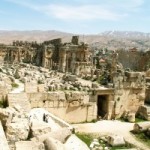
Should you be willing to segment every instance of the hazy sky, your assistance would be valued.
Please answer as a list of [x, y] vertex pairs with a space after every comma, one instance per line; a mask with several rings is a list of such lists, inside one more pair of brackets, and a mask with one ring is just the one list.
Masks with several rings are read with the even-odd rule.
[[135, 31], [150, 32], [150, 0], [0, 0], [0, 30], [57, 30], [74, 33], [82, 33], [86, 34], [90, 33], [99, 33], [105, 31], [112, 30], [131, 31]]

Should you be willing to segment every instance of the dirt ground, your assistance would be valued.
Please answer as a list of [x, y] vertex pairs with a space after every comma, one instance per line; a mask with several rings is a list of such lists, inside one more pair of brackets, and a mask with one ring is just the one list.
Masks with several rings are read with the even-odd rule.
[[90, 133], [94, 133], [102, 135], [106, 135], [115, 134], [120, 135], [124, 137], [126, 141], [134, 145], [141, 150], [150, 150], [150, 147], [147, 146], [139, 141], [135, 139], [134, 135], [131, 134], [130, 131], [133, 130], [134, 123], [123, 122], [116, 120], [112, 121], [108, 120], [102, 120], [104, 121], [99, 121], [95, 123], [89, 123], [79, 124], [75, 124], [73, 125], [75, 128], [77, 132]]

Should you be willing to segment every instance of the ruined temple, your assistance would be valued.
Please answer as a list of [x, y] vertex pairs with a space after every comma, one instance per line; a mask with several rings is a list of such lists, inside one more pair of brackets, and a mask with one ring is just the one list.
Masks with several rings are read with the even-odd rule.
[[[53, 77], [53, 74], [46, 73], [47, 78], [29, 72], [25, 73], [24, 72], [20, 73], [19, 67], [15, 72], [15, 76], [19, 77], [23, 75], [28, 78], [25, 84], [25, 91], [29, 96], [31, 92], [30, 100], [31, 106], [38, 107], [40, 102], [40, 107], [43, 107], [52, 112], [56, 115], [69, 122], [80, 122], [95, 119], [99, 117], [107, 119], [114, 119], [116, 118], [132, 116], [133, 120], [140, 109], [145, 103], [145, 97], [147, 102], [149, 99], [149, 87], [147, 86], [149, 82], [149, 77], [142, 72], [136, 72], [124, 69], [122, 65], [119, 61], [119, 55], [117, 51], [111, 51], [107, 53], [103, 51], [95, 55], [94, 53], [86, 43], [79, 43], [79, 36], [73, 36], [70, 43], [62, 43], [62, 39], [55, 39], [50, 41], [46, 41], [39, 44], [35, 42], [30, 43], [26, 42], [18, 41], [14, 41], [12, 45], [1, 45], [0, 50], [0, 60], [1, 64], [14, 64], [27, 63], [32, 65], [27, 71], [34, 71], [33, 65], [45, 68], [49, 70], [54, 70], [65, 74], [65, 77], [62, 78], [62, 81], [52, 82], [48, 81]], [[55, 94], [53, 92], [48, 94], [52, 97], [56, 94], [58, 98], [57, 106], [56, 107], [53, 101], [50, 105], [48, 97], [43, 99], [39, 96], [40, 98], [38, 103], [32, 101], [33, 93], [40, 94], [44, 95], [45, 89], [52, 91], [56, 91]], [[73, 110], [74, 114], [82, 113], [82, 118], [73, 119], [69, 114], [66, 114], [67, 109]], [[61, 110], [62, 105], [64, 108], [63, 112], [64, 116], [58, 111], [55, 111], [55, 107]], [[146, 63], [148, 63], [148, 58], [149, 54], [148, 51], [142, 56], [146, 58]], [[86, 79], [83, 83], [78, 81], [77, 77], [79, 78]], [[63, 92], [58, 91], [71, 90], [72, 92], [67, 94]], [[57, 76], [57, 72], [55, 71], [54, 76]], [[78, 107], [78, 109], [73, 109], [73, 107]], [[63, 102], [61, 100], [62, 97], [64, 97]], [[32, 82], [32, 80], [36, 80], [36, 82]], [[84, 104], [86, 100], [87, 105]], [[69, 98], [70, 93], [72, 96]], [[66, 74], [72, 74], [69, 76]], [[69, 117], [64, 117], [67, 115]], [[74, 98], [72, 97], [74, 94]]]
[[[134, 60], [142, 62], [140, 66], [136, 66], [136, 62], [133, 66], [128, 62], [122, 60], [123, 64], [120, 63], [120, 57], [125, 55], [124, 53], [116, 51], [107, 51], [101, 50], [97, 53], [91, 49], [89, 45], [85, 43], [79, 43], [79, 36], [73, 36], [71, 42], [63, 44], [61, 39], [55, 39], [41, 43], [31, 42], [14, 41], [12, 45], [0, 45], [0, 104], [5, 108], [0, 108], [0, 129], [2, 133], [1, 137], [6, 148], [4, 149], [19, 150], [23, 147], [27, 147], [44, 150], [45, 142], [41, 141], [47, 134], [53, 137], [56, 133], [60, 137], [59, 133], [64, 136], [70, 136], [72, 131], [75, 130], [67, 123], [73, 123], [90, 122], [96, 120], [107, 120], [123, 118], [131, 122], [135, 122], [136, 115], [147, 120], [150, 120], [150, 86], [149, 51], [144, 52], [140, 58], [138, 51], [130, 52]], [[139, 67], [144, 72], [130, 70]], [[62, 146], [65, 144], [61, 141]], [[127, 67], [132, 66], [131, 69]]]

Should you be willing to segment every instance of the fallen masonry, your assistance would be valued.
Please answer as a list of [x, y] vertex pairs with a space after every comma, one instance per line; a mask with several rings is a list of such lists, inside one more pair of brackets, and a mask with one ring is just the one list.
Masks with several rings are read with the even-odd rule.
[[[150, 121], [150, 70], [148, 69], [142, 72], [134, 71], [124, 67], [118, 60], [118, 53], [115, 51], [111, 51], [107, 53], [102, 52], [96, 53], [85, 43], [79, 43], [79, 40], [77, 36], [73, 36], [71, 43], [62, 43], [60, 39], [42, 42], [41, 44], [15, 41], [12, 45], [2, 45], [0, 48], [0, 60], [1, 64], [0, 69], [0, 117], [1, 125], [0, 129], [2, 133], [1, 136], [1, 144], [3, 149], [18, 150], [26, 149], [43, 150], [58, 150], [62, 149], [66, 150], [75, 149], [80, 150], [89, 149], [73, 132], [76, 130], [70, 124], [76, 123], [91, 122], [98, 120], [114, 120], [122, 118], [132, 123], [136, 121], [137, 116]], [[110, 136], [108, 142], [111, 146], [124, 145], [124, 137], [116, 135]], [[135, 130], [142, 132], [138, 130], [145, 130], [145, 126], [141, 126], [136, 123]], [[146, 134], [150, 136], [150, 129], [149, 126], [146, 130]], [[94, 149], [94, 143], [98, 143], [93, 140], [93, 147]]]

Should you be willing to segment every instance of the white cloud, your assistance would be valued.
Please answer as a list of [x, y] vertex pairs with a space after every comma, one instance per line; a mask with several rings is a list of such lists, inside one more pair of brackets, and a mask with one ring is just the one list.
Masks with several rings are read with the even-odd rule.
[[92, 5], [77, 6], [59, 5], [48, 5], [50, 6], [40, 7], [39, 6], [39, 11], [41, 11], [47, 14], [48, 15], [53, 16], [60, 19], [79, 20], [88, 20], [97, 19], [112, 20], [116, 20], [124, 16], [125, 16], [125, 14], [121, 15], [116, 13], [112, 11], [101, 7], [102, 6]]
[[[60, 4], [53, 4], [49, 2], [49, 5], [45, 5], [45, 4], [40, 5], [34, 1], [34, 3], [29, 0], [24, 1], [18, 0], [6, 0], [17, 4], [22, 5], [31, 9], [38, 11], [51, 17], [52, 17], [64, 20], [92, 20], [96, 19], [103, 20], [118, 20], [127, 16], [132, 12], [136, 11], [144, 2], [144, 0], [115, 0], [111, 1], [101, 0], [92, 0], [94, 1], [87, 0], [87, 4], [85, 0], [83, 5], [83, 2], [82, 5], [79, 5], [79, 0], [74, 0], [71, 2], [75, 1], [78, 1], [78, 5], [73, 5], [61, 4], [60, 0], [59, 3]], [[93, 1], [93, 6], [92, 4]]]

